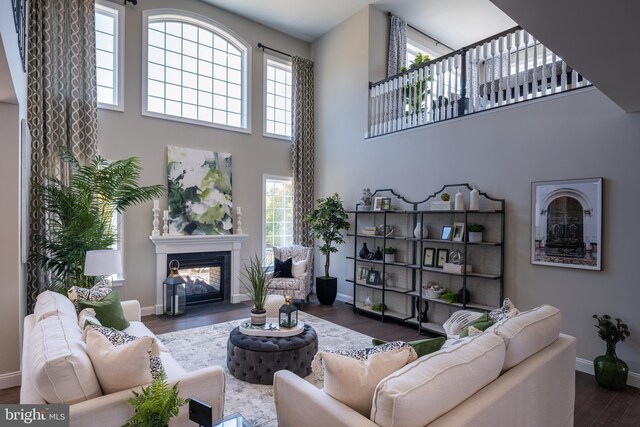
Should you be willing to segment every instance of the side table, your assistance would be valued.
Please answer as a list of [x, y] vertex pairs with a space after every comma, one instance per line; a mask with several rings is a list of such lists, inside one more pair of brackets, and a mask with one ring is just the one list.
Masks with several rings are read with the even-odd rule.
[[213, 422], [212, 427], [253, 427], [242, 415], [238, 413], [234, 413], [225, 417], [222, 419]]

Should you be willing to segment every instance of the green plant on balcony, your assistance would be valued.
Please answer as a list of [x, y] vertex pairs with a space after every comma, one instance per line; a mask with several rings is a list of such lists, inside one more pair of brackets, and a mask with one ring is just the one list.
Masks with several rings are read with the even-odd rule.
[[[420, 79], [417, 72], [409, 74], [410, 81], [403, 89], [403, 97], [405, 101], [405, 112], [408, 117], [414, 114], [422, 114], [425, 108], [425, 102], [426, 96], [429, 92], [427, 85], [427, 81], [431, 81], [431, 77], [427, 75], [428, 71], [426, 68], [424, 71], [424, 78]], [[420, 68], [431, 60], [429, 55], [418, 52], [414, 60], [409, 64], [409, 68], [402, 67], [400, 71], [404, 72]]]

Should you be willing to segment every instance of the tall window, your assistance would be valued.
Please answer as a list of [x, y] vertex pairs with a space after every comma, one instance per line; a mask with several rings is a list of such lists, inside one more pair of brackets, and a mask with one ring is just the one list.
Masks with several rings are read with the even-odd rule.
[[265, 55], [265, 107], [264, 130], [265, 136], [271, 136], [291, 140], [291, 119], [292, 71], [290, 62]]
[[[122, 218], [122, 214], [115, 212], [111, 219], [111, 227], [114, 233], [117, 237], [117, 241], [112, 245], [111, 249], [120, 251], [121, 257], [123, 254], [123, 245]], [[124, 280], [124, 276], [122, 272], [111, 276], [112, 283], [116, 286], [120, 286]]]
[[103, 108], [123, 110], [123, 80], [124, 62], [123, 58], [124, 28], [124, 7], [106, 1], [98, 0], [95, 6], [96, 55], [96, 74], [98, 107]]
[[203, 17], [198, 17], [177, 12], [146, 14], [144, 34], [146, 39], [145, 100], [142, 114], [237, 130], [249, 130], [247, 73], [248, 67], [248, 45], [229, 31]]
[[263, 214], [264, 224], [264, 230], [263, 234], [264, 238], [264, 254], [263, 259], [265, 264], [273, 264], [273, 247], [289, 245], [293, 244], [293, 193], [292, 178], [288, 177], [284, 177], [264, 176], [263, 182], [264, 200], [264, 210]]

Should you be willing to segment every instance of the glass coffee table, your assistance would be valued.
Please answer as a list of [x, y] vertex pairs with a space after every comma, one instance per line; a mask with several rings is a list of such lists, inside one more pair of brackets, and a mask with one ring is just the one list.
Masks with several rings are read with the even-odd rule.
[[253, 427], [240, 413], [235, 413], [225, 417], [222, 419], [213, 422], [212, 427]]

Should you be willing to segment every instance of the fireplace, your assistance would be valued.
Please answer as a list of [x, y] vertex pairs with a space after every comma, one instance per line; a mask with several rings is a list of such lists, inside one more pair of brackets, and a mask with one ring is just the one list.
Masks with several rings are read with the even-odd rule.
[[231, 277], [231, 252], [227, 251], [219, 252], [203, 252], [167, 254], [167, 274], [170, 272], [169, 265], [173, 260], [179, 261], [179, 273], [186, 283], [186, 304], [189, 305], [225, 301], [229, 301]]

